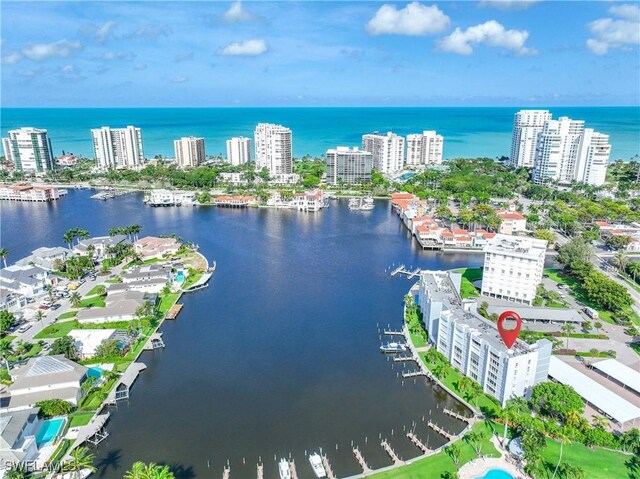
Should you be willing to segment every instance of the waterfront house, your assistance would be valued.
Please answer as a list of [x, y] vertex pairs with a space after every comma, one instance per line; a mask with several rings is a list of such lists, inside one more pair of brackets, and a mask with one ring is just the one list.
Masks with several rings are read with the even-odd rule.
[[94, 249], [94, 257], [101, 260], [106, 254], [107, 248], [122, 243], [130, 243], [129, 239], [124, 235], [118, 234], [119, 235], [109, 236], [95, 237], [82, 240], [73, 248], [73, 252], [77, 254], [87, 254], [87, 250], [90, 245], [93, 245]]
[[38, 449], [36, 439], [37, 431], [42, 422], [38, 417], [39, 408], [31, 408], [0, 415], [0, 475], [2, 475], [2, 471], [7, 469], [9, 465], [34, 461], [38, 454]]
[[314, 190], [310, 190], [302, 193], [294, 193], [292, 201], [289, 203], [290, 207], [298, 209], [300, 211], [316, 212], [321, 210], [324, 206], [324, 198], [322, 190], [318, 189]]
[[13, 265], [6, 268], [0, 269], [0, 289], [3, 289], [9, 293], [14, 293], [22, 295], [28, 298], [32, 298], [44, 294], [46, 290], [46, 286], [51, 283], [48, 272], [44, 269], [38, 266], [25, 266]]
[[135, 252], [139, 255], [142, 260], [145, 260], [153, 258], [162, 258], [163, 256], [177, 253], [180, 247], [180, 243], [175, 238], [167, 237], [163, 238], [157, 237], [147, 236], [135, 242], [134, 245]]
[[3, 288], [0, 288], [0, 311], [5, 310], [11, 312], [18, 312], [27, 305], [27, 298], [23, 295], [12, 292], [10, 292]]
[[62, 355], [54, 355], [52, 356], [40, 356], [32, 358], [23, 366], [11, 371], [11, 378], [13, 382], [10, 386], [0, 389], [0, 411], [5, 412], [27, 409], [34, 406], [37, 402], [52, 399], [64, 400], [76, 405], [82, 396], [81, 386], [87, 376], [88, 368], [67, 359]]
[[69, 249], [62, 247], [43, 247], [33, 250], [31, 255], [16, 261], [15, 265], [24, 266], [34, 265], [50, 271], [54, 270], [54, 263], [56, 260], [65, 261], [69, 254]]
[[98, 347], [105, 341], [113, 340], [117, 342], [118, 348], [123, 355], [129, 349], [131, 340], [125, 331], [113, 329], [78, 329], [72, 331], [68, 334], [74, 341], [77, 354], [80, 359], [88, 359], [94, 356]]
[[122, 274], [122, 282], [127, 285], [127, 289], [152, 293], [159, 293], [164, 287], [168, 283], [172, 281], [173, 277], [170, 267], [165, 265], [150, 264], [137, 266], [126, 273]]
[[149, 206], [182, 206], [180, 205], [190, 206], [196, 204], [195, 192], [191, 191], [173, 191], [165, 189], [156, 189], [151, 192], [146, 201]]
[[241, 195], [234, 196], [224, 195], [215, 198], [214, 201], [216, 206], [231, 207], [246, 207], [256, 202], [256, 198], [253, 196], [239, 196]]
[[119, 291], [109, 288], [107, 296], [105, 300], [105, 307], [88, 308], [79, 310], [76, 317], [79, 323], [102, 323], [124, 321], [130, 321], [137, 318], [139, 309], [145, 307], [147, 299], [145, 293], [140, 291], [121, 290]]

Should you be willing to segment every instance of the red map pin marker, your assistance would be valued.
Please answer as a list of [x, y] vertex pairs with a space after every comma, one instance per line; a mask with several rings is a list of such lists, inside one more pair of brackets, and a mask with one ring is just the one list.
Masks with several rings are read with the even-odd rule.
[[[511, 311], [504, 311], [499, 317], [497, 323], [497, 327], [500, 335], [507, 348], [511, 349], [517, 338], [521, 329], [522, 325], [522, 320], [520, 316], [515, 312]], [[516, 321], [516, 325], [514, 329], [509, 330], [504, 328], [503, 324], [507, 319], [512, 319]]]

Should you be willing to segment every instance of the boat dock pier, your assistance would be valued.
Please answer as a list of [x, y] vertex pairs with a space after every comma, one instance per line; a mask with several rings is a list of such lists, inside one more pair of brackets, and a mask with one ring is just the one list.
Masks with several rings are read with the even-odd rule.
[[451, 441], [455, 439], [455, 436], [446, 431], [442, 428], [436, 424], [431, 421], [428, 421], [428, 426], [435, 431], [444, 437]]
[[212, 277], [213, 271], [208, 271], [203, 274], [197, 282], [188, 288], [184, 290], [184, 293], [187, 293], [203, 289], [209, 286], [209, 281]]
[[336, 478], [335, 474], [334, 474], [330, 463], [326, 454], [325, 454], [321, 456], [324, 467], [327, 474], [327, 478], [330, 479], [336, 479]]
[[363, 456], [358, 447], [354, 447], [353, 450], [353, 454], [363, 470], [363, 474], [367, 475], [368, 474], [372, 472], [371, 468], [367, 465]]
[[154, 332], [151, 336], [145, 345], [143, 349], [147, 351], [166, 347], [162, 338], [162, 332]]
[[417, 370], [409, 371], [403, 371], [402, 373], [402, 377], [405, 378], [409, 378], [421, 376], [426, 376], [425, 372], [420, 369], [415, 369]]
[[403, 336], [404, 334], [405, 333], [401, 330], [389, 330], [385, 329], [384, 332], [385, 335], [393, 336], [395, 335], [399, 336]]
[[143, 363], [136, 362], [131, 364], [116, 384], [116, 385], [109, 394], [106, 400], [106, 404], [115, 404], [121, 400], [129, 399], [130, 389], [141, 371], [145, 370], [148, 367]]
[[395, 465], [399, 465], [403, 464], [403, 462], [397, 455], [390, 445], [386, 440], [382, 440], [381, 445], [385, 450], [389, 456], [390, 456], [394, 464]]
[[289, 464], [291, 479], [298, 479], [295, 463], [295, 462], [292, 458], [289, 462]]
[[396, 356], [398, 357], [394, 357], [393, 360], [395, 362], [403, 362], [416, 361], [416, 358], [413, 356]]
[[182, 309], [184, 305], [180, 303], [175, 303], [167, 313], [166, 315], [166, 319], [175, 320], [178, 315]]
[[421, 270], [420, 268], [416, 268], [415, 270], [411, 271], [406, 269], [404, 264], [399, 266], [399, 267], [395, 269], [391, 272], [391, 276], [394, 277], [398, 274], [402, 274], [406, 275], [409, 280], [419, 275]]
[[131, 193], [131, 191], [125, 190], [106, 189], [95, 194], [90, 197], [93, 199], [101, 200], [103, 201]]
[[393, 277], [400, 273], [403, 273], [405, 269], [405, 266], [406, 265], [402, 264], [391, 272], [391, 276]]
[[425, 454], [429, 453], [430, 449], [423, 443], [420, 440], [414, 433], [408, 431], [407, 436], [411, 441], [417, 447]]
[[453, 411], [445, 408], [443, 408], [443, 412], [448, 415], [457, 419], [464, 422], [469, 423], [472, 419], [472, 418], [464, 416]]

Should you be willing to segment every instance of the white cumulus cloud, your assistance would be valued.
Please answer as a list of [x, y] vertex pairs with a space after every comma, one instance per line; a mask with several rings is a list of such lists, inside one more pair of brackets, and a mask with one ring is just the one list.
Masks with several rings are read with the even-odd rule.
[[450, 18], [445, 14], [435, 5], [429, 6], [424, 5], [415, 1], [398, 10], [394, 5], [385, 4], [379, 8], [375, 15], [366, 25], [366, 31], [372, 35], [379, 35], [390, 34], [418, 36], [439, 33], [450, 27]]
[[229, 8], [225, 13], [223, 18], [226, 22], [230, 23], [234, 23], [247, 22], [253, 20], [254, 16], [243, 8], [241, 0], [236, 0], [231, 4]]
[[235, 56], [257, 56], [266, 52], [268, 48], [266, 42], [262, 39], [254, 39], [252, 40], [248, 40], [244, 42], [237, 42], [231, 43], [220, 50], [220, 55]]
[[492, 7], [503, 10], [522, 10], [528, 8], [540, 0], [480, 0], [478, 5], [482, 7]]
[[492, 47], [496, 47], [503, 48], [517, 55], [526, 55], [537, 54], [536, 50], [525, 46], [525, 43], [529, 36], [529, 32], [525, 30], [508, 30], [502, 25], [493, 19], [484, 23], [470, 27], [465, 30], [458, 28], [452, 33], [438, 41], [438, 49], [445, 51], [465, 55], [469, 55], [473, 53], [474, 46], [483, 44]]
[[21, 60], [22, 56], [19, 52], [14, 51], [6, 54], [2, 56], [2, 63], [5, 64], [14, 64]]
[[620, 4], [609, 7], [609, 13], [618, 18], [604, 18], [598, 19], [588, 24], [592, 37], [587, 40], [586, 45], [592, 52], [598, 55], [605, 55], [611, 48], [628, 48], [633, 45], [640, 45], [640, 6], [636, 4]]
[[56, 42], [45, 44], [34, 44], [27, 47], [22, 50], [21, 54], [32, 60], [39, 61], [52, 57], [67, 57], [82, 47], [79, 42], [73, 42], [65, 40], [61, 40]]

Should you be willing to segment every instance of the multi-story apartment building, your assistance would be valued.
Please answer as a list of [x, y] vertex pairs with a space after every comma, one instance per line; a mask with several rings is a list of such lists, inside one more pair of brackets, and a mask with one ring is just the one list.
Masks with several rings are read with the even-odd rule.
[[252, 161], [251, 154], [251, 139], [243, 137], [234, 137], [226, 141], [227, 161], [233, 165], [241, 165]]
[[367, 183], [371, 182], [371, 176], [373, 165], [373, 157], [370, 152], [360, 150], [356, 147], [350, 149], [347, 147], [337, 147], [326, 152], [327, 175], [327, 183], [335, 185], [341, 182], [348, 185], [362, 183]]
[[510, 159], [510, 164], [515, 167], [521, 168], [522, 167], [529, 168], [533, 167], [536, 155], [536, 149], [538, 136], [544, 126], [545, 122], [551, 119], [551, 113], [547, 110], [521, 110], [515, 114], [513, 128], [512, 143]]
[[404, 163], [404, 138], [389, 131], [385, 136], [376, 132], [372, 134], [366, 134], [362, 136], [362, 149], [372, 154], [373, 160], [373, 168], [384, 174], [393, 174], [402, 170]]
[[20, 171], [39, 173], [44, 173], [55, 168], [54, 157], [50, 140], [48, 137], [46, 129], [40, 129], [28, 127], [8, 131], [8, 137], [2, 139], [4, 153], [6, 160], [14, 164], [15, 168]]
[[571, 119], [567, 117], [561, 117], [557, 120], [547, 120], [538, 136], [536, 155], [534, 163], [533, 178], [536, 183], [543, 184], [554, 182], [567, 183], [573, 181], [581, 139], [584, 129], [584, 121]]
[[112, 169], [135, 168], [141, 165], [144, 159], [143, 147], [141, 129], [133, 126], [128, 126], [125, 128], [117, 128], [103, 127], [91, 130], [95, 157], [97, 161], [97, 166], [102, 169]]
[[423, 131], [423, 134], [409, 134], [406, 138], [406, 166], [438, 165], [442, 163], [443, 151], [443, 137], [434, 131]]
[[485, 256], [484, 261], [481, 293], [491, 297], [531, 305], [536, 295], [537, 288], [542, 279], [547, 244], [546, 240], [498, 234], [489, 240], [484, 249]]
[[611, 148], [608, 135], [596, 132], [593, 129], [585, 128], [581, 138], [575, 170], [574, 180], [592, 185], [601, 185], [605, 183], [607, 167], [609, 162]]
[[254, 135], [256, 168], [259, 169], [266, 167], [271, 175], [283, 173], [287, 174], [293, 172], [292, 151], [292, 133], [290, 129], [280, 125], [263, 123], [259, 123], [256, 127]]
[[510, 399], [517, 397], [530, 397], [533, 386], [547, 379], [552, 343], [546, 339], [542, 339], [531, 345], [519, 340], [509, 350], [503, 343], [494, 324], [477, 313], [477, 302], [473, 300], [462, 300], [460, 293], [461, 274], [445, 271], [422, 271], [420, 277], [418, 303], [423, 315], [430, 343], [450, 361], [451, 365], [478, 383], [484, 392], [496, 397], [503, 406]]
[[203, 138], [189, 137], [184, 137], [179, 139], [174, 140], [175, 159], [178, 166], [183, 167], [196, 167], [206, 160], [205, 153], [205, 146]]

